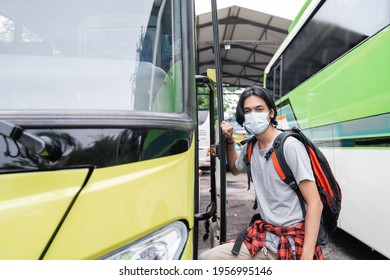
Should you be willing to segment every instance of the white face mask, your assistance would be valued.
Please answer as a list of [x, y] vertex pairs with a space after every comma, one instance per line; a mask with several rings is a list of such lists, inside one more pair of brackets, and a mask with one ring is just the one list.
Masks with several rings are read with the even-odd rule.
[[251, 112], [253, 113], [245, 114], [245, 120], [243, 124], [244, 127], [251, 133], [256, 135], [262, 133], [266, 130], [270, 123], [270, 120], [268, 120], [268, 116], [269, 112]]

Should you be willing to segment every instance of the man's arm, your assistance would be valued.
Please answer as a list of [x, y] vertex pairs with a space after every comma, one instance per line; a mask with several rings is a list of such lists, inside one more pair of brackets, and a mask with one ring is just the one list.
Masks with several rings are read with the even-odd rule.
[[299, 188], [305, 201], [307, 205], [305, 220], [305, 233], [303, 246], [303, 250], [301, 260], [312, 260], [314, 255], [320, 225], [320, 221], [323, 207], [315, 182], [308, 180], [304, 180], [299, 183]]
[[230, 123], [223, 121], [221, 123], [221, 127], [222, 133], [225, 137], [226, 141], [226, 145], [227, 155], [228, 165], [229, 169], [233, 175], [237, 175], [240, 173], [239, 172], [235, 166], [235, 163], [238, 157], [235, 147], [235, 142], [233, 138], [233, 127]]

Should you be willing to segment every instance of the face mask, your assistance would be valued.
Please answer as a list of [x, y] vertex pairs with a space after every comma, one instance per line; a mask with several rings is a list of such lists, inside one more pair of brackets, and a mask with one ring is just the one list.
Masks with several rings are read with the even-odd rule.
[[251, 133], [256, 135], [259, 134], [263, 133], [267, 128], [269, 126], [270, 120], [269, 121], [267, 117], [269, 113], [270, 112], [251, 112], [253, 113], [245, 114], [245, 120], [243, 124], [244, 127]]

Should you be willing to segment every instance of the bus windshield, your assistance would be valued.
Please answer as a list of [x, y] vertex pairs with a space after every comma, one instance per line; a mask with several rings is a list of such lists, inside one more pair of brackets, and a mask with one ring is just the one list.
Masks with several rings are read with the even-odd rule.
[[74, 112], [99, 111], [100, 113], [116, 111], [135, 111], [183, 112], [181, 76], [181, 37], [179, 10], [180, 1], [163, 0], [159, 1], [149, 0], [138, 1], [116, 0], [62, 0], [10, 1], [0, 0], [0, 114], [16, 111], [42, 112]]

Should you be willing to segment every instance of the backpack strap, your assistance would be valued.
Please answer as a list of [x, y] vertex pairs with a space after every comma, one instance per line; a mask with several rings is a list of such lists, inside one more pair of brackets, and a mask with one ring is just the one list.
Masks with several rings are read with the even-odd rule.
[[305, 146], [304, 138], [301, 134], [294, 130], [285, 131], [278, 135], [274, 141], [273, 147], [273, 151], [271, 155], [272, 160], [276, 171], [282, 180], [292, 188], [298, 196], [302, 211], [304, 217], [306, 214], [305, 201], [299, 189], [298, 183], [297, 183], [291, 170], [286, 161], [283, 150], [284, 144], [287, 138], [291, 136], [302, 142]]
[[[247, 143], [246, 154], [245, 152], [244, 159], [243, 158], [245, 165], [246, 163], [247, 179], [248, 185], [247, 190], [250, 190], [250, 183], [253, 182], [252, 176], [251, 173], [251, 169], [250, 164], [251, 156], [253, 152], [253, 148], [254, 146], [257, 142], [257, 140], [255, 136], [253, 136]], [[254, 202], [252, 209], [255, 210], [258, 208], [257, 201], [257, 199], [255, 199]]]
[[240, 232], [235, 241], [232, 250], [231, 248], [231, 253], [236, 256], [239, 254], [240, 250], [245, 238], [247, 231], [247, 229], [245, 229]]
[[247, 143], [246, 152], [244, 156], [244, 162], [246, 165], [247, 176], [248, 188], [247, 190], [251, 189], [250, 188], [250, 183], [253, 182], [251, 173], [250, 162], [254, 144], [258, 141], [254, 135]]
[[[236, 239], [234, 244], [232, 250], [231, 249], [232, 254], [237, 256], [239, 254], [240, 250], [245, 238], [247, 231], [247, 229], [245, 229], [241, 231]], [[250, 227], [256, 220], [262, 219], [259, 213], [257, 213], [253, 215], [249, 224]]]

